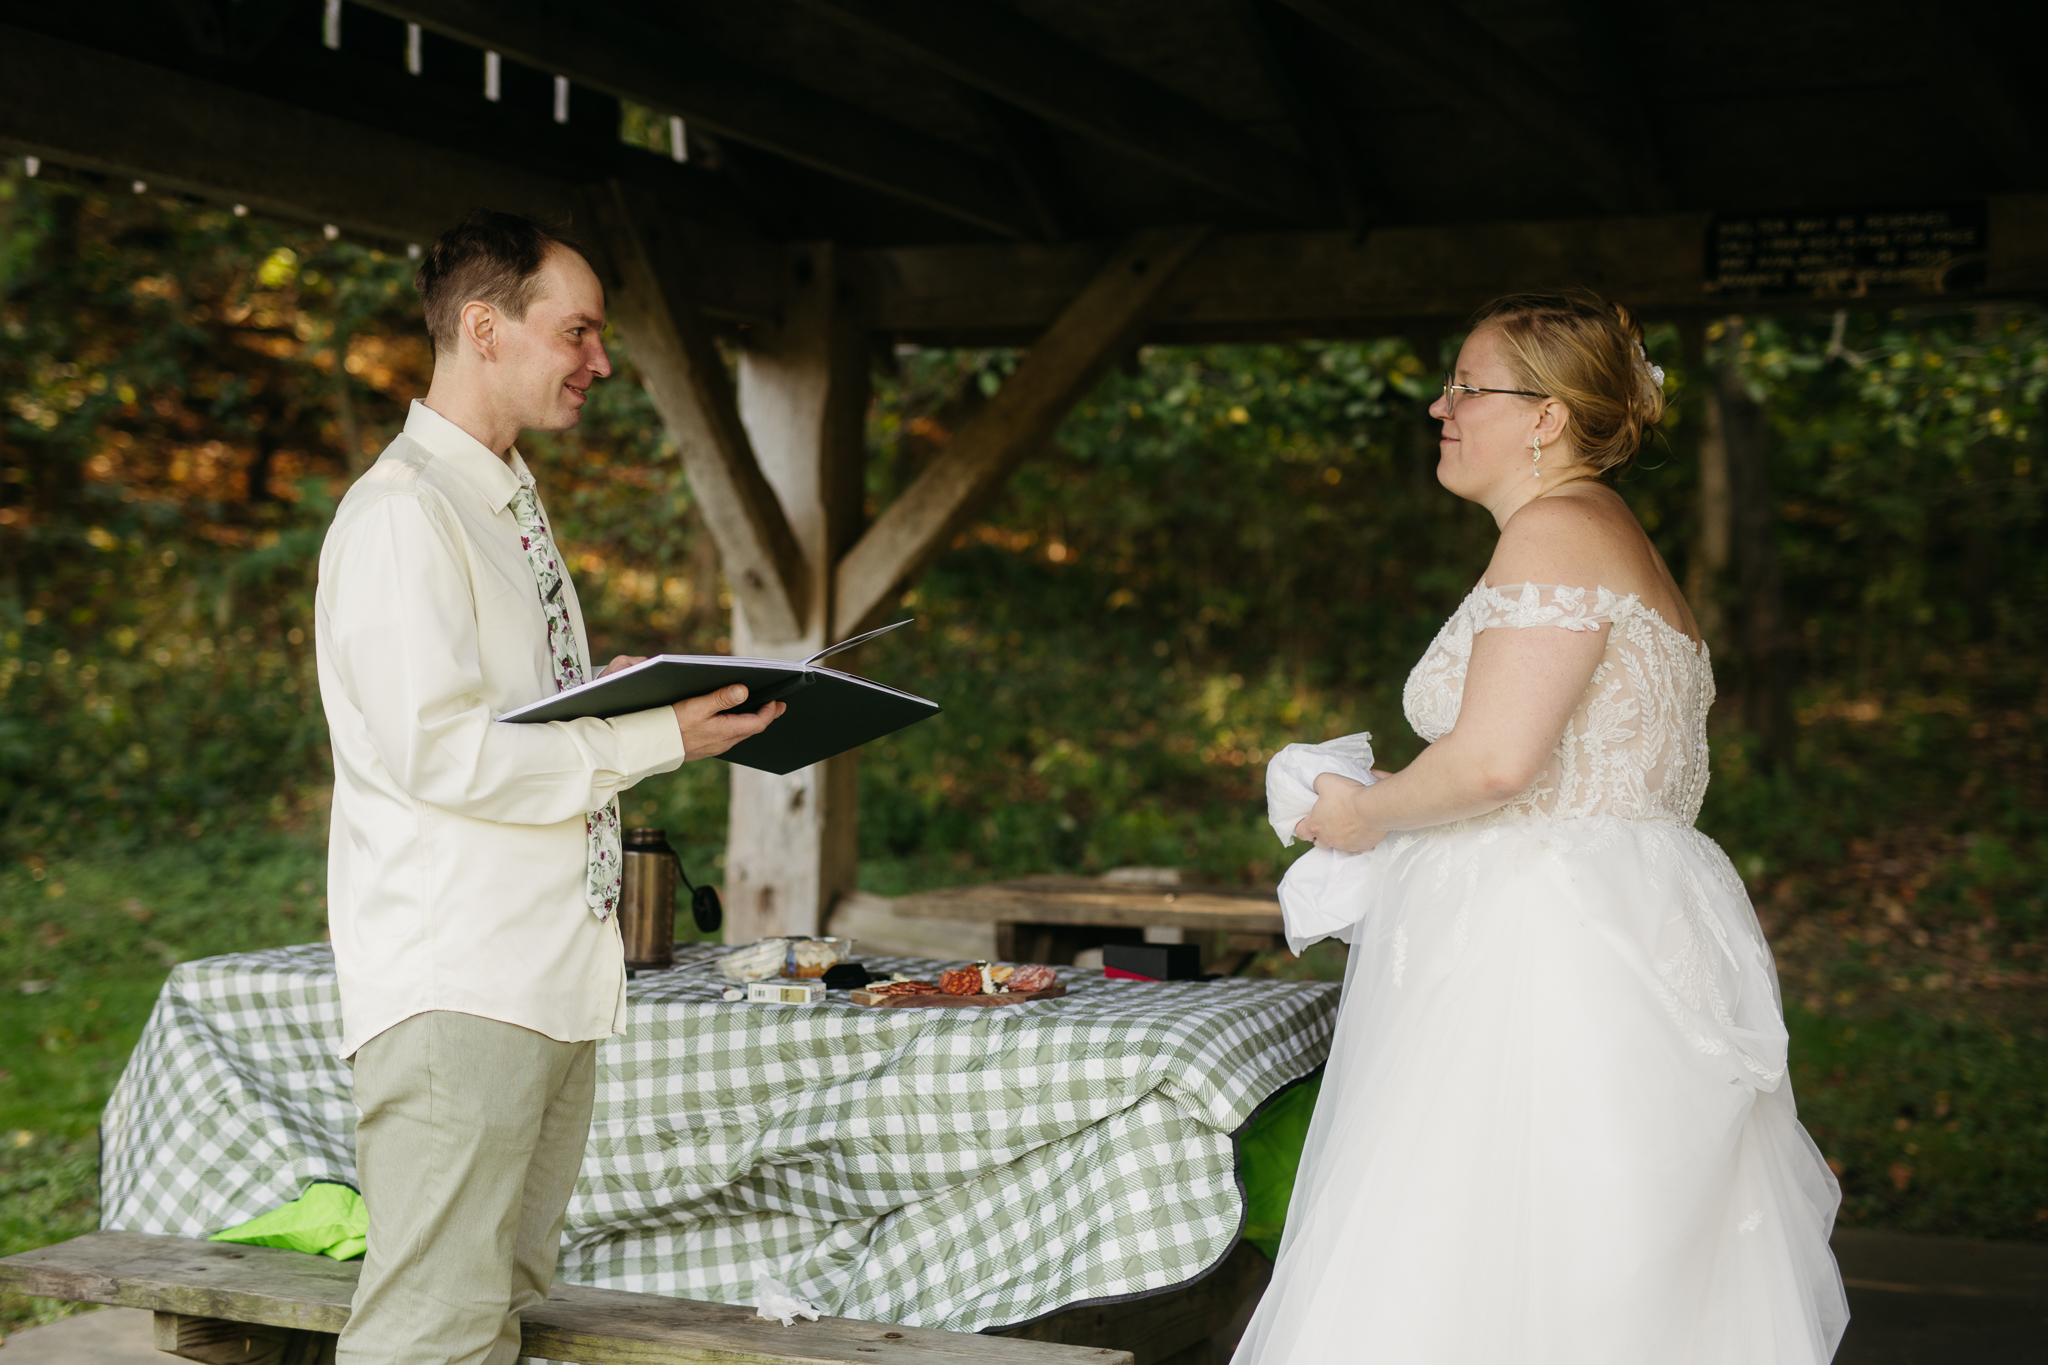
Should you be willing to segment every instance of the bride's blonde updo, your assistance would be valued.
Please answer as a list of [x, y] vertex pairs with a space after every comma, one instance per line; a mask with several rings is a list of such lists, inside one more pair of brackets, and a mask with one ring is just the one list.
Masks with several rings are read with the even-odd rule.
[[1641, 326], [1625, 308], [1583, 290], [1554, 294], [1516, 294], [1503, 297], [1483, 307], [1472, 320], [1472, 331], [1490, 327], [1499, 335], [1501, 357], [1513, 375], [1513, 386], [1555, 397], [1570, 410], [1569, 434], [1576, 457], [1602, 475], [1624, 471], [1636, 458], [1663, 413], [1662, 371], [1650, 366], [1643, 348]]

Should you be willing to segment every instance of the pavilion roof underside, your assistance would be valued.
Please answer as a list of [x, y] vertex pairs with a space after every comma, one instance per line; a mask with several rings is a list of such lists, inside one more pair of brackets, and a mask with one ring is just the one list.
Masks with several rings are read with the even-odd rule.
[[[2048, 102], [2026, 66], [2048, 36], [2048, 9], [2011, 0], [1814, 0], [1627, 8], [1599, 0], [1421, 0], [1396, 6], [1347, 0], [749, 0], [745, 5], [634, 0], [574, 6], [542, 0], [137, 0], [61, 7], [0, 0], [0, 66], [18, 49], [0, 101], [0, 144], [98, 172], [156, 171], [168, 185], [207, 194], [234, 188], [232, 172], [208, 173], [192, 148], [166, 149], [148, 166], [149, 100], [217, 98], [222, 124], [280, 108], [316, 131], [358, 129], [462, 159], [445, 195], [501, 169], [528, 188], [636, 181], [720, 242], [824, 241], [885, 254], [1008, 244], [1045, 281], [1072, 276], [1116, 239], [1147, 226], [1203, 222], [1229, 239], [1365, 242], [1376, 235], [1435, 232], [1438, 251], [1488, 249], [1487, 230], [1550, 222], [1699, 223], [1714, 215], [2021, 202], [2048, 190]], [[441, 204], [350, 217], [311, 189], [262, 195], [251, 202], [403, 241], [424, 233]], [[78, 110], [28, 109], [61, 66], [113, 128]], [[312, 145], [300, 182], [348, 160]], [[1220, 317], [1211, 332], [1258, 331], [1253, 322]], [[188, 116], [165, 132], [210, 139]]]

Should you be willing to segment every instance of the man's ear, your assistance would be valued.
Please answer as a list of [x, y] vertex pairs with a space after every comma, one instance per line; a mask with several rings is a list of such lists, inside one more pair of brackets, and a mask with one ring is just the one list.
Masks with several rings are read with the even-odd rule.
[[460, 315], [460, 334], [464, 345], [485, 360], [494, 359], [498, 338], [497, 334], [498, 320], [495, 309], [489, 304], [479, 301], [471, 301], [465, 305]]

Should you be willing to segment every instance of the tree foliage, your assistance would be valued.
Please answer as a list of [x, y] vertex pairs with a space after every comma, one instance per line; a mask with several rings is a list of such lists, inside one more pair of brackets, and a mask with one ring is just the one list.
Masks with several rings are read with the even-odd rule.
[[[2033, 1212], [2041, 1091], [2014, 1092], [2002, 1049], [2038, 1043], [2048, 874], [2043, 825], [2043, 604], [2048, 572], [2040, 493], [2048, 330], [2035, 312], [1984, 310], [1751, 319], [1690, 362], [1669, 327], [1650, 336], [1675, 401], [1658, 444], [1620, 487], [1706, 618], [1737, 624], [1746, 605], [1700, 559], [1697, 455], [1707, 363], [1736, 365], [1770, 413], [1769, 475], [1794, 649], [1797, 754], [1768, 775], [1737, 714], [1717, 708], [1706, 829], [1730, 849], [1759, 902], [1803, 1040], [1802, 1102], [1843, 1170], [1852, 1218], [2038, 1237], [2048, 1214]], [[1259, 817], [1262, 763], [1281, 743], [1368, 728], [1394, 764], [1419, 747], [1399, 713], [1404, 674], [1487, 561], [1491, 520], [1436, 487], [1429, 404], [1442, 362], [1401, 341], [1148, 349], [1133, 370], [1110, 375], [903, 603], [919, 624], [864, 651], [862, 671], [939, 699], [945, 716], [869, 747], [862, 756], [862, 876], [879, 892], [1016, 872], [1170, 863], [1223, 880], [1271, 881], [1283, 858]], [[267, 825], [318, 829], [329, 771], [309, 645], [314, 558], [333, 504], [425, 390], [430, 364], [403, 258], [203, 205], [16, 177], [0, 179], [0, 813], [7, 953], [62, 955], [70, 899], [46, 899], [115, 843], [174, 843]], [[725, 648], [729, 598], [673, 447], [615, 342], [618, 376], [598, 389], [577, 432], [526, 442], [589, 613], [593, 654]], [[867, 486], [873, 511], [909, 484], [1016, 365], [1010, 351], [904, 354], [877, 382]], [[695, 868], [723, 849], [726, 791], [718, 764], [694, 764], [634, 791], [627, 818], [666, 825]], [[1710, 637], [1724, 696], [1750, 667], [1731, 628]], [[1949, 1065], [1911, 1051], [1951, 1036], [1974, 1059]], [[1870, 1061], [1886, 1038], [1902, 1060]]]

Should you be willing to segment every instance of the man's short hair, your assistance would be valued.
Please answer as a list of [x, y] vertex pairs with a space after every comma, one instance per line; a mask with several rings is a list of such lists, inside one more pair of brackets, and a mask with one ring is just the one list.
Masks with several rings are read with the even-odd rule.
[[588, 258], [582, 248], [555, 228], [530, 216], [477, 208], [441, 235], [427, 253], [414, 281], [421, 297], [426, 325], [435, 350], [456, 344], [462, 311], [472, 300], [488, 304], [515, 320], [522, 320], [540, 290], [540, 272], [551, 249], [564, 248]]

